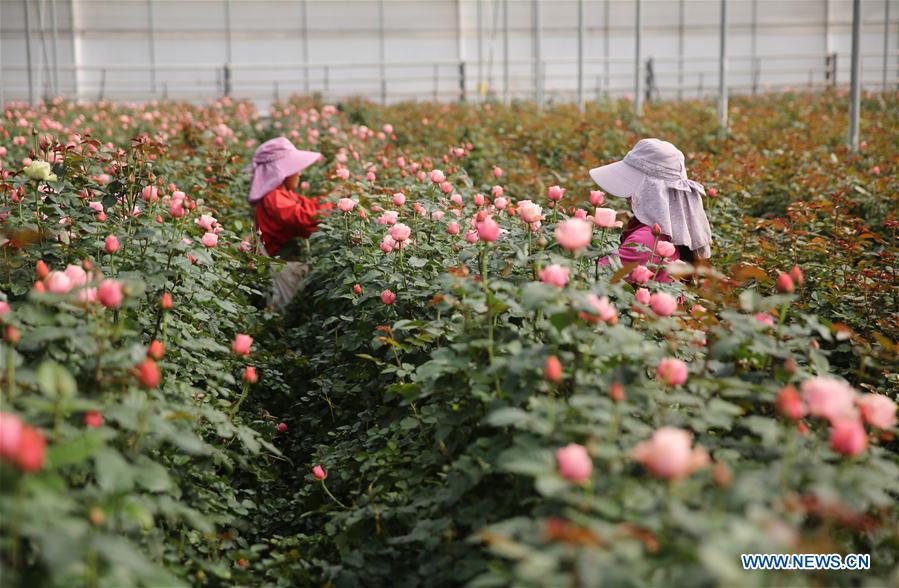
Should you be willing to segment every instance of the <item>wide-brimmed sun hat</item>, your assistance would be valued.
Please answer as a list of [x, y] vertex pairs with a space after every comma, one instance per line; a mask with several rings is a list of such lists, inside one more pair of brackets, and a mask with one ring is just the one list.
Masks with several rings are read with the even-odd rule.
[[638, 221], [649, 226], [659, 224], [663, 234], [668, 235], [674, 244], [686, 246], [701, 258], [709, 258], [711, 254], [711, 231], [702, 201], [705, 191], [703, 186], [687, 177], [684, 154], [669, 142], [653, 138], [639, 140], [623, 160], [589, 170], [590, 176], [603, 190], [615, 196], [631, 199], [631, 208]]
[[317, 152], [300, 150], [295, 147], [291, 141], [284, 137], [279, 137], [264, 142], [255, 152], [252, 162], [252, 176], [250, 192], [248, 198], [249, 202], [254, 204], [262, 199], [270, 192], [282, 184], [287, 177], [300, 172], [318, 161], [322, 156]]

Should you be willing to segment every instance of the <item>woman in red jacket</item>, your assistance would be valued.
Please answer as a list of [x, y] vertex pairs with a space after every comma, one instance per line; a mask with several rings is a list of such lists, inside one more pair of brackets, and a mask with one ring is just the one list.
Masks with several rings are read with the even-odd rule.
[[[253, 158], [251, 187], [248, 201], [255, 206], [256, 229], [260, 232], [266, 254], [274, 256], [296, 237], [307, 238], [318, 228], [319, 218], [333, 207], [331, 203], [319, 202], [319, 198], [308, 198], [296, 193], [300, 175], [303, 170], [321, 159], [321, 153], [298, 150], [287, 138], [279, 137], [265, 142], [257, 150]], [[290, 302], [306, 267], [298, 262], [287, 262], [282, 270], [273, 276], [273, 290], [270, 302], [278, 310]]]

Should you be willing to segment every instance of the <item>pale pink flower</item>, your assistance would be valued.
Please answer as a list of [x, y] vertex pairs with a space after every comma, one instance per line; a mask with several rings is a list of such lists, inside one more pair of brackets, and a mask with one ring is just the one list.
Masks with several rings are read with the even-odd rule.
[[397, 193], [393, 194], [392, 200], [395, 206], [403, 206], [406, 201], [406, 196], [402, 193]]
[[442, 171], [438, 169], [430, 171], [430, 180], [436, 184], [440, 184], [446, 181], [446, 177]]
[[390, 231], [390, 235], [396, 242], [400, 242], [405, 241], [411, 236], [411, 228], [403, 223], [398, 223], [391, 227]]
[[71, 285], [74, 287], [84, 286], [87, 282], [88, 278], [87, 274], [81, 266], [69, 264], [65, 269], [65, 273], [71, 281]]
[[622, 225], [621, 221], [616, 221], [617, 212], [613, 209], [607, 208], [597, 208], [594, 213], [593, 221], [595, 225], [601, 228], [612, 228], [621, 227]]
[[542, 212], [542, 207], [529, 200], [523, 200], [518, 203], [517, 210], [517, 214], [524, 222], [529, 223], [539, 222], [543, 219]]
[[856, 392], [849, 384], [834, 378], [823, 376], [819, 376], [803, 381], [800, 387], [804, 400], [808, 407], [809, 414], [813, 416], [822, 417], [832, 421], [855, 413], [854, 407], [856, 396]]
[[635, 460], [643, 465], [652, 475], [665, 480], [674, 480], [684, 478], [707, 464], [709, 460], [708, 454], [702, 447], [691, 448], [692, 442], [692, 435], [687, 431], [671, 427], [663, 427], [653, 432], [650, 440], [639, 443], [633, 450], [633, 456]]
[[614, 305], [611, 304], [608, 297], [604, 296], [600, 298], [593, 294], [588, 294], [587, 299], [588, 303], [592, 309], [594, 314], [602, 321], [612, 325], [616, 324], [618, 316], [618, 312]]
[[486, 199], [485, 195], [481, 193], [476, 193], [473, 197], [473, 201], [476, 206], [480, 207], [484, 206]]
[[544, 284], [552, 285], [561, 288], [565, 286], [568, 282], [569, 276], [569, 269], [557, 264], [553, 264], [541, 270], [539, 275], [541, 280]]
[[447, 230], [448, 234], [453, 235], [458, 235], [460, 232], [460, 227], [457, 222], [453, 221], [447, 225]]
[[492, 218], [488, 217], [477, 224], [477, 231], [479, 239], [486, 242], [494, 242], [498, 239], [500, 232], [499, 225]]
[[431, 215], [431, 219], [434, 221], [440, 221], [443, 217], [445, 214], [445, 212], [441, 210], [435, 210]]
[[590, 191], [589, 201], [592, 206], [597, 207], [602, 206], [605, 201], [605, 196], [604, 192], [600, 191]]
[[507, 199], [503, 197], [496, 197], [493, 202], [493, 206], [498, 210], [503, 210], [507, 207], [508, 203]]
[[340, 167], [342, 168], [337, 169], [336, 174], [337, 177], [342, 180], [346, 180], [349, 178], [350, 174], [349, 170], [346, 168]]
[[377, 223], [383, 225], [392, 225], [396, 223], [398, 219], [399, 213], [396, 211], [386, 211], [377, 219]]
[[855, 417], [841, 416], [831, 422], [830, 446], [832, 450], [846, 456], [855, 456], [864, 452], [867, 446], [868, 440], [863, 425], [859, 419]]
[[347, 198], [340, 198], [338, 202], [338, 208], [341, 212], [346, 213], [351, 211], [355, 207], [356, 203], [353, 199]]
[[648, 282], [653, 276], [653, 272], [643, 265], [639, 265], [633, 269], [630, 275], [630, 279], [634, 282], [638, 284], [644, 284]]
[[202, 237], [201, 241], [204, 246], [208, 248], [213, 248], [217, 246], [218, 242], [218, 235], [213, 232], [207, 232]]
[[635, 297], [637, 302], [644, 305], [649, 306], [651, 299], [651, 295], [649, 290], [645, 288], [638, 288], [635, 293]]
[[494, 198], [498, 198], [504, 196], [504, 189], [503, 187], [498, 185], [494, 185], [491, 189], [491, 194]]
[[381, 292], [380, 297], [384, 305], [391, 305], [396, 301], [396, 296], [390, 289], [386, 289]]
[[593, 469], [593, 463], [585, 447], [581, 445], [572, 443], [562, 448], [556, 449], [556, 457], [558, 464], [559, 474], [564, 478], [575, 483], [583, 483], [590, 479]]
[[456, 193], [457, 194], [453, 194], [450, 198], [450, 202], [455, 205], [458, 206], [462, 206], [463, 202], [462, 196], [460, 194]]
[[886, 396], [879, 394], [872, 394], [868, 393], [861, 396], [857, 401], [858, 407], [865, 422], [871, 426], [880, 429], [888, 429], [896, 426], [897, 422], [897, 407], [895, 402]]
[[97, 292], [97, 297], [102, 305], [108, 308], [118, 308], [122, 302], [123, 296], [123, 290], [121, 282], [111, 279], [104, 279], [99, 285]]
[[479, 238], [478, 239], [478, 234], [476, 230], [470, 230], [466, 232], [465, 238], [468, 243], [473, 244], [477, 242]]
[[104, 243], [105, 247], [105, 251], [110, 254], [113, 254], [119, 250], [120, 244], [118, 239], [115, 235], [111, 235], [106, 237]]
[[688, 377], [688, 369], [686, 363], [676, 358], [663, 358], [657, 368], [657, 375], [661, 381], [670, 386], [678, 386], [684, 384]]
[[559, 201], [563, 198], [566, 190], [557, 185], [549, 187], [547, 195], [548, 199], [554, 201]]
[[660, 316], [671, 316], [677, 310], [677, 300], [672, 296], [663, 292], [656, 292], [651, 295], [649, 305], [655, 313]]
[[555, 236], [560, 245], [564, 248], [570, 251], [575, 251], [583, 249], [589, 246], [592, 238], [592, 225], [584, 220], [575, 218], [563, 221], [558, 225], [555, 232]]
[[236, 334], [235, 338], [232, 344], [232, 352], [237, 354], [247, 356], [250, 352], [250, 350], [253, 343], [253, 338], [246, 334]]
[[73, 286], [72, 281], [66, 273], [59, 271], [51, 271], [45, 281], [47, 290], [52, 293], [57, 294], [64, 294], [70, 291]]
[[676, 252], [676, 248], [674, 244], [669, 241], [659, 241], [656, 246], [656, 254], [663, 258], [670, 258]]

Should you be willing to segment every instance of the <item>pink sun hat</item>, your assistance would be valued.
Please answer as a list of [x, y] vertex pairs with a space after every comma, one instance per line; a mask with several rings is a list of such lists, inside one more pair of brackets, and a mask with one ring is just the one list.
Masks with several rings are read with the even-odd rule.
[[284, 137], [278, 137], [265, 142], [258, 148], [253, 157], [251, 186], [248, 199], [251, 204], [257, 203], [273, 190], [282, 184], [287, 177], [300, 172], [320, 160], [323, 156], [317, 152], [300, 150], [295, 147], [291, 141]]

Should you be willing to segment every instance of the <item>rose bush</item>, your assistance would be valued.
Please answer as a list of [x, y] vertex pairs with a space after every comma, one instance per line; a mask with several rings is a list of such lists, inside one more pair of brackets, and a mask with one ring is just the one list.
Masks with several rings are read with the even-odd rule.
[[[23, 582], [239, 583], [280, 586], [316, 584], [635, 585], [853, 584], [892, 581], [897, 567], [896, 329], [888, 295], [894, 266], [895, 180], [896, 96], [868, 98], [865, 113], [882, 100], [886, 115], [866, 120], [871, 140], [858, 156], [844, 151], [837, 95], [736, 98], [732, 140], [716, 142], [713, 113], [702, 103], [662, 104], [635, 121], [624, 103], [592, 108], [588, 120], [564, 105], [541, 114], [527, 105], [378, 107], [353, 101], [337, 109], [301, 99], [275, 104], [265, 122], [246, 104], [48, 107], [8, 110], [3, 132], [29, 140], [4, 154], [5, 274], [4, 412], [1, 450], [3, 566]], [[716, 234], [715, 267], [689, 268], [671, 285], [652, 280], [668, 262], [664, 245], [647, 267], [596, 266], [617, 244], [623, 203], [592, 190], [586, 168], [619, 157], [643, 135], [669, 137], [685, 151], [692, 177], [716, 189], [708, 210]], [[325, 160], [302, 177], [313, 194], [327, 194], [339, 209], [308, 242], [310, 270], [294, 303], [282, 318], [260, 311], [270, 260], [255, 255], [241, 169], [258, 141], [283, 133], [324, 153]], [[871, 552], [869, 572], [743, 572], [740, 552]], [[23, 157], [55, 163], [35, 179], [23, 171]], [[67, 135], [88, 133], [110, 133], [111, 147]], [[25, 131], [43, 127], [66, 136], [43, 142]], [[870, 274], [839, 277], [850, 265]]]

